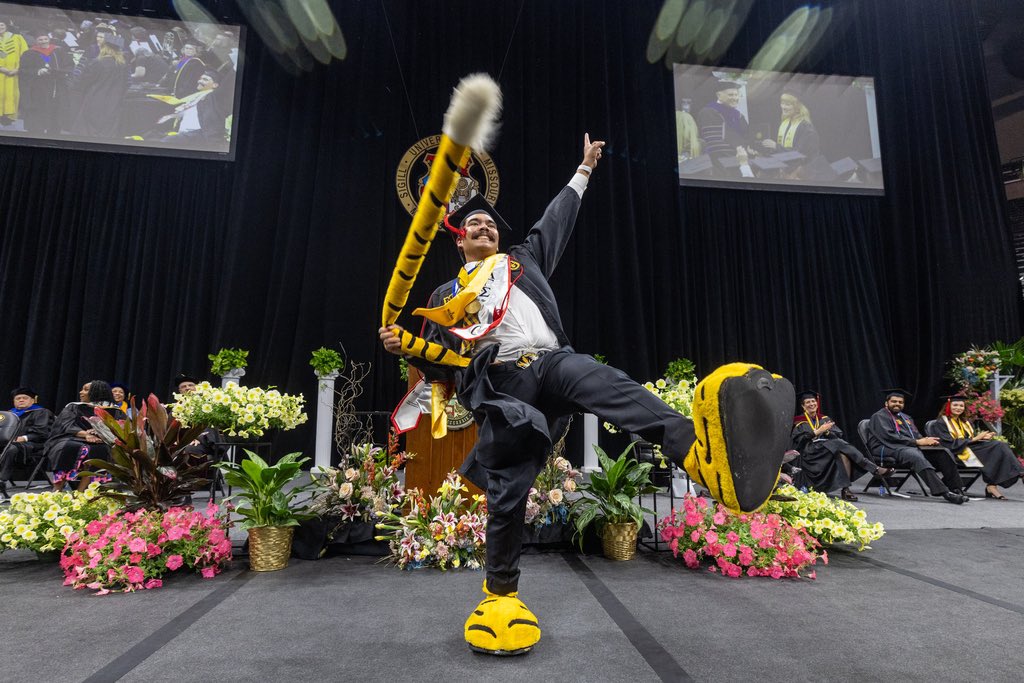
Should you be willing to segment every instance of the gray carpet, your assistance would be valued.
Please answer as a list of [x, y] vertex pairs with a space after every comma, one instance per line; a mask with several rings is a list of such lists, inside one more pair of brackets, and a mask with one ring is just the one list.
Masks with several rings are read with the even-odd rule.
[[1017, 641], [1024, 626], [1024, 501], [975, 501], [959, 508], [934, 499], [893, 500], [867, 495], [860, 500], [870, 519], [884, 522], [890, 532], [867, 553], [833, 550], [830, 565], [818, 568], [817, 580], [730, 579], [685, 569], [667, 553], [642, 552], [633, 562], [615, 563], [596, 556], [528, 555], [523, 558], [522, 596], [540, 618], [545, 637], [531, 654], [501, 660], [471, 653], [462, 641], [462, 621], [480, 597], [481, 572], [400, 571], [364, 557], [337, 557], [316, 562], [293, 561], [287, 570], [264, 574], [248, 573], [243, 559], [215, 580], [177, 575], [156, 591], [98, 597], [61, 586], [60, 570], [20, 551], [0, 554], [0, 681], [162, 680], [197, 681], [287, 680], [620, 681], [693, 680], [701, 681], [954, 680], [1019, 681], [1024, 658]]

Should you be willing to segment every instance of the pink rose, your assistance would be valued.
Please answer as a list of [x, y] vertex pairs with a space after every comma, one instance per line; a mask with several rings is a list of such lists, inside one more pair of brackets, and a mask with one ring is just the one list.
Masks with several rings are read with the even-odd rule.
[[165, 564], [167, 568], [173, 571], [179, 569], [183, 564], [183, 560], [182, 556], [176, 554], [168, 557]]

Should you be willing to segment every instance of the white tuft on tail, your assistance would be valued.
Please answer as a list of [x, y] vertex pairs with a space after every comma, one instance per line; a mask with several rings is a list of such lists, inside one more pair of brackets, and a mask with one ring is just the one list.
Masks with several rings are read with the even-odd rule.
[[463, 77], [455, 89], [448, 109], [444, 118], [443, 132], [456, 143], [469, 146], [476, 150], [486, 150], [493, 141], [498, 129], [497, 120], [501, 110], [502, 98], [500, 87], [488, 74], [479, 73]]

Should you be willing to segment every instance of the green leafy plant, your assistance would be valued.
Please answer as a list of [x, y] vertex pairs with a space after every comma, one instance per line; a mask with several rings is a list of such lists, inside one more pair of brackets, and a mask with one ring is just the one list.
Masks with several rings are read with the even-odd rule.
[[641, 463], [631, 456], [632, 442], [616, 460], [612, 460], [600, 447], [595, 446], [602, 472], [593, 472], [588, 481], [577, 488], [584, 495], [573, 502], [570, 513], [576, 530], [575, 536], [582, 548], [583, 532], [593, 523], [602, 525], [634, 522], [638, 527], [642, 524], [644, 512], [653, 514], [652, 510], [643, 507], [635, 500], [641, 495], [655, 493], [660, 489], [651, 484], [649, 475], [654, 463]]
[[1022, 338], [1012, 343], [1008, 343], [997, 341], [992, 346], [993, 350], [999, 355], [1001, 367], [1017, 372], [1024, 368], [1024, 338]]
[[155, 395], [151, 394], [130, 419], [119, 421], [102, 408], [98, 408], [89, 420], [98, 435], [110, 448], [110, 462], [100, 459], [87, 460], [84, 464], [97, 471], [80, 473], [91, 476], [108, 475], [111, 480], [102, 486], [103, 495], [121, 500], [129, 511], [141, 508], [167, 510], [182, 503], [191, 493], [206, 487], [210, 483], [206, 476], [208, 464], [195, 458], [187, 449], [207, 427], [201, 424], [186, 428], [169, 416], [166, 409]]
[[344, 367], [344, 362], [340, 354], [336, 351], [325, 347], [322, 347], [313, 351], [311, 356], [310, 365], [318, 375], [323, 376], [339, 371]]
[[596, 361], [601, 364], [607, 365], [607, 359], [605, 355], [597, 353], [593, 354], [593, 356]]
[[684, 381], [695, 384], [696, 375], [694, 362], [686, 358], [679, 358], [670, 362], [667, 367], [664, 374], [665, 379], [674, 382], [680, 382]]
[[408, 382], [409, 364], [407, 359], [405, 356], [401, 356], [398, 361], [399, 365], [399, 371], [400, 379], [404, 382]]
[[222, 348], [215, 354], [210, 354], [208, 357], [211, 362], [211, 371], [214, 375], [223, 376], [232, 370], [247, 368], [247, 358], [250, 352], [242, 349]]
[[302, 476], [301, 466], [310, 459], [299, 453], [291, 453], [282, 457], [276, 464], [270, 465], [255, 453], [246, 450], [246, 458], [239, 463], [223, 462], [215, 465], [224, 472], [225, 481], [229, 486], [240, 489], [240, 493], [232, 495], [229, 499], [243, 502], [233, 511], [242, 517], [241, 528], [295, 526], [301, 521], [316, 516], [307, 512], [308, 506], [294, 504], [295, 497], [313, 487], [311, 482], [285, 490], [286, 485]]

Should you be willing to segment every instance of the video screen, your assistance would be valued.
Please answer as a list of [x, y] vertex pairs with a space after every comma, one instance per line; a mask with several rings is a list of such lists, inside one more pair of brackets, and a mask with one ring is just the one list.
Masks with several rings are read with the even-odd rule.
[[873, 78], [735, 70], [703, 66], [676, 64], [674, 68], [677, 144], [680, 184], [684, 186], [723, 187], [880, 195], [884, 193], [883, 175]]
[[245, 33], [241, 26], [190, 22], [5, 3], [0, 3], [0, 143], [233, 160]]

